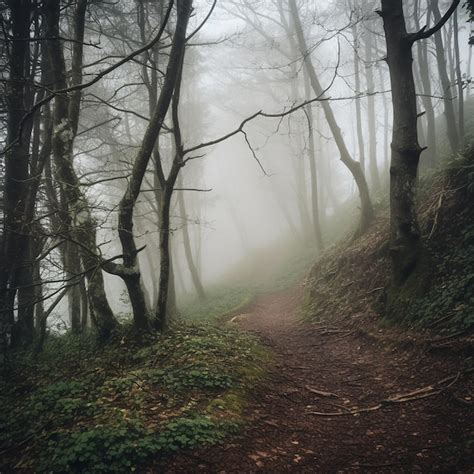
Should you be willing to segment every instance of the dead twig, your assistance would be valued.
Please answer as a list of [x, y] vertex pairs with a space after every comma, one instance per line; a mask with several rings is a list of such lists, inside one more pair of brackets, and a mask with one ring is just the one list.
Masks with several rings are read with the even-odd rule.
[[[362, 413], [370, 412], [378, 410], [389, 405], [403, 403], [422, 399], [436, 395], [446, 390], [456, 383], [462, 375], [465, 375], [472, 372], [474, 369], [468, 369], [462, 372], [460, 370], [456, 375], [443, 378], [435, 384], [426, 386], [407, 393], [390, 397], [373, 406], [364, 408], [348, 410], [347, 412], [339, 411], [341, 412], [306, 412], [306, 414], [316, 416], [329, 417], [351, 415], [356, 415]], [[447, 385], [443, 387], [444, 384], [448, 384]]]
[[384, 290], [384, 287], [379, 287], [375, 288], [367, 292], [367, 295], [369, 295], [379, 291]]
[[433, 223], [428, 239], [431, 239], [437, 227], [438, 223], [438, 218], [439, 214], [445, 194], [445, 192], [441, 193], [439, 198], [438, 200], [438, 204], [436, 209]]
[[322, 397], [333, 398], [340, 398], [339, 396], [331, 392], [322, 391], [322, 390], [315, 389], [307, 385], [305, 385], [304, 388], [308, 391], [312, 393]]
[[426, 342], [435, 344], [441, 342], [447, 341], [455, 338], [459, 336], [465, 335], [468, 331], [467, 330], [463, 330], [449, 335], [437, 338], [430, 339], [426, 341]]

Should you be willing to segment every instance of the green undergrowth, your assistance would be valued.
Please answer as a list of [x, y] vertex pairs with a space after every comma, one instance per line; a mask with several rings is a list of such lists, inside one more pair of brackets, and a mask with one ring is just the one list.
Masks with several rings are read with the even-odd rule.
[[37, 355], [28, 353], [16, 354], [10, 362], [9, 371], [0, 383], [0, 471], [24, 470], [38, 472], [128, 472], [158, 465], [170, 453], [220, 443], [238, 430], [243, 422], [243, 410], [247, 395], [263, 376], [267, 355], [253, 337], [236, 331], [203, 324], [180, 324], [164, 335], [139, 342], [129, 338], [125, 333], [112, 344], [104, 348], [97, 347], [92, 337], [75, 337], [68, 335], [50, 339], [43, 354]]

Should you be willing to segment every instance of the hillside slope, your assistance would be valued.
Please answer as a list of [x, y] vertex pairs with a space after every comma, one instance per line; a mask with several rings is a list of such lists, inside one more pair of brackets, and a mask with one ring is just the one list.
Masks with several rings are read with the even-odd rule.
[[[402, 308], [392, 322], [404, 329], [416, 327], [416, 334], [424, 333], [426, 337], [443, 338], [443, 344], [456, 336], [464, 336], [470, 339], [474, 323], [474, 208], [472, 204], [474, 196], [474, 151], [471, 147], [460, 157], [446, 164], [444, 168], [421, 179], [418, 194], [420, 223], [425, 244], [431, 258], [430, 271], [430, 286], [424, 296]], [[368, 233], [356, 241], [348, 239], [330, 249], [315, 263], [306, 282], [305, 315], [309, 320], [328, 319], [337, 319], [355, 327], [370, 329], [379, 322], [386, 321], [384, 311], [386, 292], [390, 276], [388, 237], [389, 216], [387, 202], [380, 211], [377, 220]]]

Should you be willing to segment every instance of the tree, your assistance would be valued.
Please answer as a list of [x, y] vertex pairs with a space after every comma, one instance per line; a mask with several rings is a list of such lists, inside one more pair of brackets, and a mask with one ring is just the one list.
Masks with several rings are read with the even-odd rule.
[[[433, 32], [436, 52], [436, 57], [438, 69], [442, 90], [445, 119], [446, 117], [447, 134], [452, 153], [456, 153], [459, 148], [459, 136], [455, 112], [454, 109], [454, 103], [451, 91], [451, 81], [448, 75], [445, 50], [441, 33], [439, 29]], [[431, 4], [433, 15], [435, 22], [440, 23], [442, 20], [440, 11], [438, 5], [438, 0], [431, 0]]]
[[[356, 236], [363, 234], [368, 228], [374, 217], [374, 213], [372, 204], [366, 179], [359, 162], [355, 161], [351, 156], [347, 147], [340, 128], [337, 123], [332, 109], [328, 101], [322, 101], [322, 106], [326, 119], [339, 151], [341, 160], [349, 170], [353, 176], [358, 188], [361, 202], [361, 215], [358, 229]], [[320, 98], [324, 97], [325, 91], [321, 85], [312, 61], [306, 42], [296, 2], [296, 0], [289, 0], [290, 11], [295, 30], [300, 52], [304, 59], [304, 63], [309, 76], [311, 85], [316, 96]]]
[[[131, 175], [125, 192], [120, 202], [119, 219], [119, 235], [123, 252], [123, 265], [108, 265], [108, 271], [119, 275], [124, 281], [127, 286], [134, 313], [135, 326], [142, 331], [148, 327], [148, 311], [145, 297], [141, 284], [141, 277], [137, 262], [137, 256], [138, 250], [135, 243], [133, 232], [133, 211], [140, 192], [143, 179], [157, 139], [161, 131], [180, 75], [186, 42], [186, 30], [192, 7], [192, 0], [178, 0], [177, 5], [177, 20], [168, 64], [162, 88], [160, 94], [139, 149], [134, 161]], [[170, 206], [174, 185], [182, 163], [178, 157], [173, 162], [169, 175], [166, 177], [160, 160], [155, 160], [158, 175], [162, 192], [160, 230], [160, 275], [157, 308], [153, 323], [157, 329], [164, 329], [168, 323], [167, 316], [167, 308], [170, 272], [169, 233], [170, 235]], [[167, 22], [163, 21], [161, 31]]]
[[[429, 37], [439, 31], [459, 4], [459, 0], [454, 0], [447, 12], [432, 28], [423, 28], [413, 34], [407, 32], [402, 0], [382, 0], [379, 13], [383, 20], [387, 52], [387, 61], [389, 68], [392, 91], [393, 113], [392, 153], [390, 171], [390, 249], [392, 265], [392, 284], [393, 296], [389, 301], [389, 309], [392, 301], [399, 296], [405, 287], [417, 291], [417, 284], [423, 284], [423, 264], [427, 260], [421, 238], [416, 211], [415, 200], [417, 174], [420, 155], [423, 150], [418, 143], [417, 126], [418, 114], [416, 104], [416, 93], [412, 65], [412, 46], [417, 41]], [[411, 277], [418, 277], [414, 282]]]
[[[117, 323], [106, 296], [102, 271], [101, 258], [97, 248], [96, 235], [96, 224], [86, 197], [81, 188], [74, 166], [74, 140], [77, 134], [80, 112], [81, 92], [79, 88], [69, 95], [57, 94], [54, 101], [52, 149], [57, 177], [66, 200], [66, 208], [72, 223], [67, 231], [67, 239], [76, 246], [83, 262], [88, 283], [88, 292], [95, 327], [101, 339], [108, 338]], [[67, 89], [67, 76], [64, 55], [60, 42], [60, 0], [46, 0], [44, 11], [47, 38], [53, 38], [48, 41], [48, 55], [51, 73], [56, 89]], [[87, 5], [87, 0], [79, 0], [74, 13], [75, 37], [72, 54], [71, 75], [72, 87], [81, 84], [82, 75], [84, 24]], [[73, 266], [77, 269], [77, 260]]]
[[[30, 72], [30, 45], [24, 39], [30, 37], [30, 16], [32, 12], [32, 0], [11, 0], [6, 3], [10, 13], [11, 35], [11, 50], [8, 58], [9, 78], [6, 97], [7, 113], [7, 129], [3, 202], [3, 230], [1, 238], [0, 271], [0, 336], [4, 345], [12, 333], [14, 325], [14, 305], [18, 286], [21, 280], [30, 269], [29, 264], [26, 260], [29, 241], [26, 226], [26, 209], [28, 189], [30, 139], [32, 127], [32, 120], [24, 122], [23, 118], [32, 100], [28, 79]], [[32, 336], [31, 332], [33, 323], [30, 311], [20, 313], [21, 319], [16, 326], [21, 326], [28, 332], [27, 339]], [[19, 140], [18, 133], [21, 128], [22, 132]]]

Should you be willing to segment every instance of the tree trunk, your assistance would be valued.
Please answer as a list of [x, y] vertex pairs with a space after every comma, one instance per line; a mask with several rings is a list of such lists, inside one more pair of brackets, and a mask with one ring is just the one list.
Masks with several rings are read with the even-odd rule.
[[[299, 130], [299, 126], [297, 126], [295, 131], [296, 133], [296, 152], [295, 156], [291, 158], [295, 177], [297, 202], [301, 226], [302, 233], [306, 241], [310, 240], [311, 231], [310, 220], [310, 216], [308, 208], [308, 198], [304, 165], [304, 145], [302, 137], [302, 131]], [[291, 89], [294, 100], [299, 100], [298, 80], [296, 68], [293, 64], [292, 71]]]
[[168, 311], [169, 286], [171, 269], [170, 246], [170, 210], [171, 200], [174, 184], [171, 180], [165, 187], [161, 204], [161, 218], [160, 220], [161, 224], [159, 236], [160, 260], [160, 275], [159, 282], [158, 299], [154, 322], [155, 328], [161, 331], [165, 329], [169, 324]]
[[[192, 9], [192, 0], [181, 0], [178, 4], [178, 13], [174, 39], [165, 80], [169, 77], [170, 83], [169, 100], [167, 105], [173, 99], [172, 107], [173, 129], [176, 147], [176, 151], [168, 177], [165, 180], [161, 163], [157, 161], [158, 175], [160, 176], [162, 193], [160, 212], [161, 212], [159, 245], [160, 249], [160, 273], [158, 299], [154, 320], [154, 326], [159, 330], [165, 329], [169, 323], [168, 301], [169, 297], [170, 279], [172, 275], [170, 251], [170, 209], [172, 195], [177, 178], [183, 163], [183, 150], [178, 113], [180, 91], [186, 43], [186, 31], [188, 22]], [[162, 95], [165, 88], [165, 84], [162, 90]], [[158, 105], [161, 101], [161, 96]]]
[[[453, 101], [451, 90], [451, 85], [447, 70], [445, 51], [443, 46], [442, 33], [438, 30], [434, 35], [435, 46], [436, 50], [436, 56], [442, 91], [448, 138], [452, 153], [456, 153], [459, 148], [459, 138]], [[438, 5], [438, 1], [434, 0], [432, 3], [432, 11], [435, 22], [439, 22], [441, 20], [441, 16]]]
[[[204, 300], [206, 297], [202, 283], [197, 271], [192, 253], [188, 225], [188, 219], [187, 217], [183, 193], [181, 190], [178, 194], [178, 201], [180, 216], [183, 224], [182, 228], [183, 240], [185, 255], [192, 281], [199, 299]], [[177, 185], [181, 187], [182, 181]]]
[[77, 247], [71, 242], [66, 242], [65, 251], [65, 269], [67, 284], [71, 285], [67, 295], [70, 321], [72, 334], [78, 334], [82, 331], [81, 316], [81, 294], [79, 285], [82, 279], [80, 273], [81, 267], [79, 254], [77, 251]]
[[453, 15], [454, 44], [455, 60], [456, 78], [458, 93], [458, 116], [459, 136], [460, 144], [462, 145], [464, 141], [464, 136], [465, 132], [464, 128], [464, 100], [463, 81], [461, 69], [461, 64], [459, 46], [459, 38], [458, 15], [456, 10]]
[[[359, 162], [352, 159], [343, 138], [342, 133], [337, 123], [331, 107], [328, 101], [321, 102], [326, 119], [339, 151], [341, 160], [350, 171], [357, 185], [361, 202], [361, 214], [359, 226], [355, 236], [356, 237], [364, 233], [368, 228], [374, 217], [374, 213], [367, 183]], [[298, 40], [300, 51], [303, 56], [313, 90], [318, 97], [322, 97], [324, 93], [312, 63], [311, 57], [308, 53], [308, 50], [297, 8], [295, 0], [290, 0], [289, 4]]]
[[[359, 99], [355, 99], [356, 117], [356, 123], [358, 144], [359, 158], [360, 165], [363, 172], [365, 172], [365, 153], [364, 140], [362, 130], [362, 123], [361, 104]], [[352, 32], [354, 43], [354, 52], [353, 56], [354, 68], [355, 88], [355, 92], [356, 96], [360, 96], [361, 92], [359, 59], [358, 50], [359, 42], [357, 34], [357, 23], [354, 23], [352, 27]]]
[[85, 332], [88, 326], [89, 321], [88, 317], [89, 313], [89, 304], [86, 285], [85, 280], [82, 278], [79, 284], [80, 297], [81, 315], [81, 332]]
[[10, 339], [14, 323], [14, 304], [19, 275], [30, 270], [29, 264], [26, 269], [17, 268], [25, 263], [25, 257], [28, 252], [29, 241], [25, 226], [25, 217], [27, 194], [30, 135], [31, 129], [31, 119], [24, 124], [21, 140], [18, 135], [23, 118], [28, 108], [27, 96], [28, 92], [27, 82], [29, 59], [29, 43], [21, 40], [30, 36], [30, 16], [32, 7], [31, 0], [10, 0], [6, 3], [10, 11], [12, 41], [9, 58], [9, 79], [6, 92], [7, 118], [5, 168], [3, 197], [4, 213], [3, 232], [1, 241], [0, 264], [0, 345], [6, 348]]
[[380, 180], [377, 163], [377, 144], [376, 137], [377, 133], [376, 129], [375, 110], [374, 82], [373, 69], [373, 33], [366, 29], [365, 38], [366, 75], [367, 87], [367, 91], [368, 95], [367, 100], [368, 127], [369, 143], [369, 169], [372, 187], [377, 193], [380, 189]]
[[[383, 132], [384, 138], [383, 142], [384, 156], [384, 163], [382, 177], [382, 183], [384, 187], [387, 180], [389, 167], [390, 158], [389, 135], [389, 107], [388, 100], [384, 92], [382, 95], [383, 113], [384, 111]], [[385, 90], [384, 74], [382, 69], [380, 66], [379, 70], [380, 90]]]
[[[427, 40], [417, 41], [417, 61], [421, 82], [421, 89], [423, 93], [421, 98], [426, 115], [427, 135], [426, 137], [428, 148], [422, 157], [428, 168], [432, 168], [436, 163], [437, 159], [435, 111], [432, 102], [432, 92], [427, 44]], [[421, 29], [419, 18], [419, 7], [418, 0], [416, 0], [414, 8], [414, 23], [417, 30]]]
[[[185, 44], [187, 26], [192, 7], [192, 0], [180, 0], [177, 4], [177, 21], [168, 63], [163, 85], [152, 116], [149, 122], [140, 148], [133, 164], [132, 174], [129, 180], [127, 188], [120, 202], [119, 209], [119, 236], [124, 254], [123, 263], [124, 270], [117, 274], [123, 278], [127, 286], [134, 311], [134, 322], [138, 330], [142, 330], [147, 327], [148, 321], [145, 296], [141, 284], [140, 271], [138, 265], [137, 250], [133, 234], [133, 211], [140, 192], [141, 185], [170, 104], [181, 65]], [[161, 204], [162, 219], [167, 214], [167, 219], [161, 221], [160, 236], [160, 250], [166, 253], [160, 256], [162, 266], [160, 270], [160, 286], [158, 297], [157, 311], [160, 316], [155, 318], [154, 326], [162, 330], [166, 325], [166, 315], [170, 269], [169, 246], [169, 212], [170, 202], [164, 202], [171, 199], [172, 190], [167, 189], [161, 170], [160, 177], [163, 198]], [[160, 287], [165, 285], [166, 291]], [[161, 26], [164, 28], [165, 20]], [[162, 280], [162, 275], [167, 281]]]
[[[318, 175], [316, 165], [316, 160], [315, 143], [313, 127], [313, 111], [311, 106], [307, 106], [304, 110], [308, 125], [308, 159], [310, 168], [311, 188], [312, 218], [313, 227], [316, 244], [318, 251], [322, 251], [324, 247], [321, 230], [319, 204]], [[311, 95], [309, 82], [307, 77], [305, 74], [305, 99], [309, 100]]]
[[390, 246], [392, 262], [392, 282], [397, 287], [401, 287], [419, 265], [422, 254], [422, 247], [415, 206], [415, 191], [419, 158], [422, 150], [418, 143], [416, 95], [412, 65], [412, 43], [408, 36], [403, 11], [402, 0], [382, 0], [382, 10], [387, 50], [387, 61], [389, 68], [392, 92], [393, 112], [392, 154], [390, 172]]
[[[69, 97], [62, 94], [56, 95], [53, 121], [54, 125], [54, 131], [52, 139], [52, 147], [57, 179], [67, 200], [67, 205], [72, 221], [69, 231], [70, 239], [78, 248], [85, 269], [88, 282], [89, 301], [92, 307], [95, 326], [101, 339], [108, 338], [117, 323], [106, 297], [100, 257], [97, 250], [96, 237], [96, 223], [92, 216], [90, 208], [86, 198], [80, 187], [80, 183], [73, 166], [73, 147], [78, 125], [80, 101], [80, 90]], [[65, 63], [59, 37], [59, 18], [60, 4], [59, 0], [45, 0], [45, 15], [47, 27], [47, 37], [56, 39], [48, 40], [48, 53], [52, 75], [57, 89], [67, 88]], [[82, 62], [83, 25], [87, 0], [80, 0], [77, 5], [74, 18], [76, 42], [73, 43], [73, 56], [72, 71], [73, 85], [81, 82]]]

